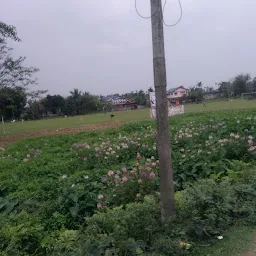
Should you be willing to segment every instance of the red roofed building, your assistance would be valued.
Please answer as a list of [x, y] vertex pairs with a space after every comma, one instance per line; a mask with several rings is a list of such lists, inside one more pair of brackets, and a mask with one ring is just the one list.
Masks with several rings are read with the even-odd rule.
[[111, 99], [112, 107], [112, 111], [121, 111], [128, 110], [137, 109], [137, 107], [138, 107], [136, 103], [131, 100], [125, 99], [113, 99], [112, 101]]

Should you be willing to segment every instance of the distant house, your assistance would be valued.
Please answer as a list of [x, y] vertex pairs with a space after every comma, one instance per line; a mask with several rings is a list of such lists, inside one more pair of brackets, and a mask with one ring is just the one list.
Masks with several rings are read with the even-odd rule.
[[172, 99], [177, 99], [183, 97], [184, 95], [188, 95], [189, 91], [189, 89], [187, 89], [182, 86], [179, 87], [173, 88], [172, 88], [167, 91], [167, 98]]
[[125, 99], [112, 99], [111, 101], [112, 107], [112, 111], [122, 111], [126, 110], [137, 109], [137, 107], [138, 107], [136, 103], [131, 100]]

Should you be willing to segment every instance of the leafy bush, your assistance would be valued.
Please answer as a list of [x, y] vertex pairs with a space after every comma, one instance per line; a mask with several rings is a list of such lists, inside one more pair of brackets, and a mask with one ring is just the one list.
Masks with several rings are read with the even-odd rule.
[[98, 196], [99, 201], [97, 206], [99, 209], [107, 206], [114, 205], [120, 205], [135, 201], [136, 200], [140, 200], [146, 195], [152, 193], [159, 188], [159, 171], [158, 169], [159, 161], [156, 161], [154, 157], [146, 159], [141, 157], [140, 153], [137, 153], [137, 162], [129, 168], [124, 167], [120, 170], [116, 171], [109, 170], [106, 176], [102, 177], [101, 181], [103, 185], [103, 189]]
[[145, 197], [145, 202], [127, 204], [126, 207], [119, 207], [100, 212], [91, 217], [86, 219], [86, 227], [80, 238], [86, 244], [82, 250], [85, 255], [105, 255], [109, 252], [119, 255], [148, 255], [145, 253], [152, 253], [152, 255], [187, 255], [192, 248], [200, 241], [205, 240], [209, 241], [214, 240], [232, 225], [238, 222], [242, 222], [249, 225], [256, 225], [256, 203], [254, 199], [256, 194], [256, 172], [252, 170], [250, 175], [232, 180], [229, 176], [225, 177], [219, 182], [211, 179], [199, 181], [194, 184], [183, 191], [177, 193], [175, 197], [177, 208], [177, 214], [176, 219], [166, 223], [162, 223], [159, 203], [152, 197]]
[[109, 209], [105, 212], [96, 214], [92, 217], [86, 219], [87, 227], [84, 234], [82, 235], [82, 239], [86, 241], [85, 252], [89, 255], [96, 255], [101, 253], [105, 253], [110, 250], [114, 252], [118, 251], [119, 255], [137, 255], [137, 251], [143, 251], [147, 250], [147, 243], [153, 239], [155, 233], [160, 231], [162, 227], [160, 213], [160, 208], [153, 198], [149, 197], [146, 197], [144, 203], [136, 203], [128, 204], [126, 208], [120, 207], [114, 208], [113, 210]]

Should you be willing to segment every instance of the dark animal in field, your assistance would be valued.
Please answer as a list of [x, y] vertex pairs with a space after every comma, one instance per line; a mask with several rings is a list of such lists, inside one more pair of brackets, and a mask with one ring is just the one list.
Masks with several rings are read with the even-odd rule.
[[114, 116], [116, 115], [112, 114], [110, 115], [111, 119], [115, 117]]

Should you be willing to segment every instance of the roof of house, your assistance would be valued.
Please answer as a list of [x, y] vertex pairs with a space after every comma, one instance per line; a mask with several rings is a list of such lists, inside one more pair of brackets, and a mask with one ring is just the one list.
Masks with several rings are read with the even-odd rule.
[[115, 105], [123, 105], [132, 104], [136, 104], [132, 101], [127, 99], [114, 99], [116, 100], [112, 100], [112, 104]]
[[184, 86], [180, 86], [178, 87], [169, 89], [168, 92], [171, 93], [175, 91], [180, 88], [182, 88], [186, 90], [189, 90], [183, 87]]
[[119, 99], [121, 97], [117, 95], [108, 95], [104, 98], [109, 99], [111, 100], [112, 98], [112, 100], [117, 99]]

